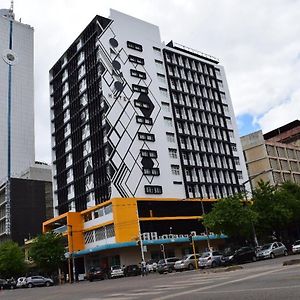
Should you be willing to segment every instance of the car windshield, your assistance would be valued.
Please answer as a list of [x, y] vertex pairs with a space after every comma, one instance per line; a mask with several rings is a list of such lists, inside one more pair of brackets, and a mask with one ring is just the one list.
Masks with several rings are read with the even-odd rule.
[[260, 250], [265, 250], [269, 249], [272, 245], [271, 243], [269, 244], [267, 244], [263, 246], [262, 247]]
[[114, 266], [112, 266], [112, 270], [117, 270], [122, 268], [118, 265]]
[[205, 252], [200, 256], [203, 258], [205, 258], [210, 256], [211, 252]]
[[189, 258], [190, 256], [191, 255], [186, 255], [181, 259], [184, 260], [185, 260]]
[[300, 245], [300, 240], [299, 240], [295, 242], [294, 245]]

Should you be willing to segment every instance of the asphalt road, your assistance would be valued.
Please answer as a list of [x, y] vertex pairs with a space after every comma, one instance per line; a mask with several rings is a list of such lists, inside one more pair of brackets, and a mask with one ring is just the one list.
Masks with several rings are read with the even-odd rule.
[[288, 266], [283, 267], [281, 262], [291, 259], [300, 258], [300, 255], [277, 258], [273, 260], [267, 260], [243, 265], [243, 269], [229, 272], [215, 272], [217, 269], [205, 271], [194, 271], [175, 273], [162, 275], [156, 274], [151, 274], [145, 277], [134, 277], [92, 282], [83, 282], [45, 288], [21, 289], [0, 291], [0, 299], [11, 300], [36, 300], [40, 299], [47, 300], [114, 300], [156, 299], [159, 300], [170, 299], [174, 300], [178, 299], [229, 300], [247, 300], [253, 299], [257, 300], [264, 299], [281, 300], [300, 299], [300, 265]]

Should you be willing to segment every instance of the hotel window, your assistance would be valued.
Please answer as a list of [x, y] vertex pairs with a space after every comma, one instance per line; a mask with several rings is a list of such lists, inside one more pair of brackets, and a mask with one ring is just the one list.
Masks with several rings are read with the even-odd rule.
[[240, 165], [240, 161], [239, 158], [234, 158], [235, 164], [236, 165]]
[[146, 87], [134, 84], [133, 83], [132, 88], [134, 92], [138, 92], [148, 94], [148, 88]]
[[165, 75], [158, 73], [157, 74], [158, 80], [163, 83], [165, 83]]
[[86, 81], [84, 78], [79, 84], [79, 93], [83, 92], [86, 88]]
[[232, 151], [236, 152], [237, 151], [237, 147], [236, 144], [233, 144], [231, 145]]
[[134, 106], [140, 108], [144, 108], [149, 109], [150, 107], [151, 106], [147, 103], [142, 102], [138, 100], [134, 100]]
[[132, 69], [130, 69], [130, 75], [134, 77], [136, 77], [142, 79], [146, 79], [146, 73], [144, 72], [139, 71]]
[[85, 74], [85, 66], [83, 65], [81, 65], [78, 71], [78, 79], [81, 79]]
[[143, 168], [143, 175], [159, 176], [160, 174], [159, 168]]
[[163, 64], [163, 62], [159, 60], [155, 59], [155, 64], [157, 68], [163, 70], [164, 69]]
[[175, 135], [176, 134], [172, 133], [167, 132], [166, 134], [167, 138], [167, 141], [173, 143], [175, 143]]
[[166, 102], [161, 102], [162, 107], [163, 111], [168, 112], [170, 112], [170, 104]]
[[153, 50], [157, 53], [161, 53], [161, 49], [157, 47], [153, 46]]
[[92, 141], [88, 140], [84, 143], [83, 148], [83, 155], [85, 156], [89, 154], [90, 152], [91, 154], [91, 142]]
[[177, 153], [177, 149], [169, 148], [168, 149], [169, 153], [169, 157], [172, 158], [177, 158], [178, 157]]
[[67, 93], [69, 89], [68, 82], [65, 82], [63, 85], [62, 94], [63, 94]]
[[139, 140], [148, 141], [154, 142], [155, 140], [155, 138], [154, 134], [153, 134], [138, 132], [138, 138]]
[[141, 157], [157, 158], [157, 151], [153, 150], [151, 150], [141, 149], [140, 152]]
[[166, 117], [164, 117], [164, 123], [169, 127], [173, 127], [172, 118]]
[[179, 165], [171, 165], [171, 171], [173, 175], [180, 175], [180, 169]]
[[142, 45], [129, 41], [127, 41], [127, 47], [134, 50], [141, 52], [143, 51], [143, 49]]
[[128, 56], [130, 62], [142, 65], [144, 65], [144, 59], [142, 58], [131, 55]]
[[80, 98], [80, 105], [82, 106], [86, 106], [88, 103], [87, 98], [87, 94], [85, 93], [83, 93]]
[[152, 186], [146, 185], [145, 188], [145, 193], [148, 194], [162, 194], [162, 187], [160, 186]]
[[151, 125], [153, 125], [153, 121], [152, 118], [145, 117], [141, 116], [136, 116], [136, 122], [140, 124]]
[[89, 117], [88, 109], [87, 108], [85, 109], [81, 112], [80, 117], [83, 122], [87, 121]]

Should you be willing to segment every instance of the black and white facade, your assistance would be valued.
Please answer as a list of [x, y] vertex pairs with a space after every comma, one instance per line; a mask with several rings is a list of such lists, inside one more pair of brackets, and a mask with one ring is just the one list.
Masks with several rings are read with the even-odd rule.
[[226, 196], [240, 190], [242, 182], [247, 181], [247, 175], [239, 141], [231, 102], [223, 69], [216, 60], [171, 43], [165, 46], [161, 41], [158, 27], [111, 9], [110, 18], [96, 16], [54, 66], [50, 71], [51, 114], [54, 179], [54, 203], [57, 215], [69, 211], [80, 211], [114, 197], [172, 197], [176, 198], [199, 197], [208, 197], [213, 198]]

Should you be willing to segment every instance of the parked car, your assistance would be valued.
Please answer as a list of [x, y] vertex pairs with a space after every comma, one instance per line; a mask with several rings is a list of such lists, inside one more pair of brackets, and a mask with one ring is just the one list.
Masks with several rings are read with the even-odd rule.
[[299, 253], [300, 251], [300, 240], [297, 240], [297, 242], [296, 240], [292, 246], [292, 250], [293, 254]]
[[256, 253], [255, 249], [251, 247], [245, 246], [246, 247], [242, 247], [236, 250], [233, 250], [229, 249], [229, 251], [225, 251], [221, 259], [221, 261], [223, 265], [227, 265], [237, 263], [243, 263], [252, 261], [256, 261], [257, 259]]
[[141, 268], [137, 265], [129, 265], [124, 268], [124, 276], [128, 277], [131, 276], [136, 276], [141, 275]]
[[26, 278], [26, 285], [29, 289], [30, 288], [38, 286], [46, 286], [48, 287], [53, 285], [54, 283], [52, 279], [41, 276], [31, 276]]
[[274, 258], [277, 256], [283, 255], [287, 256], [288, 254], [287, 248], [280, 242], [274, 242], [272, 243], [266, 244], [261, 247], [261, 248], [257, 253], [257, 258], [259, 259], [270, 258]]
[[16, 288], [16, 284], [15, 280], [9, 279], [0, 279], [0, 290], [3, 289], [14, 289]]
[[98, 267], [91, 267], [87, 275], [87, 279], [91, 282], [98, 279], [99, 280], [103, 280], [108, 278], [109, 277], [108, 270], [104, 268]]
[[147, 262], [147, 268], [149, 272], [156, 272], [157, 270], [157, 266], [158, 260], [152, 260], [154, 259], [150, 260]]
[[218, 251], [207, 251], [209, 252], [204, 252], [199, 259], [199, 268], [211, 267], [212, 268], [216, 267], [221, 265], [221, 261], [222, 255], [223, 254]]
[[119, 265], [113, 265], [115, 266], [111, 266], [110, 274], [110, 278], [113, 278], [124, 277], [124, 273], [123, 268]]
[[157, 269], [158, 273], [162, 274], [166, 272], [167, 272], [171, 273], [174, 269], [175, 262], [179, 260], [179, 258], [175, 257], [170, 257], [172, 258], [168, 258], [159, 260], [157, 267]]
[[189, 270], [193, 270], [196, 266], [196, 262], [197, 264], [200, 257], [200, 255], [199, 254], [193, 255], [195, 254], [187, 254], [189, 255], [185, 255], [182, 259], [175, 262], [174, 268], [176, 271]]
[[22, 288], [27, 286], [26, 277], [20, 277], [17, 279], [16, 286], [18, 288]]

